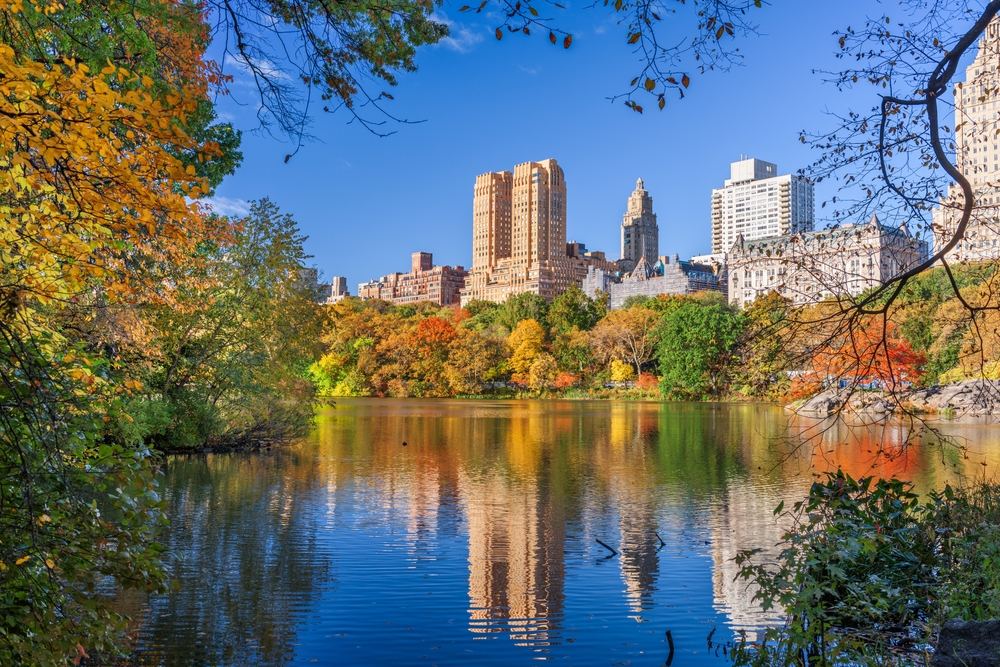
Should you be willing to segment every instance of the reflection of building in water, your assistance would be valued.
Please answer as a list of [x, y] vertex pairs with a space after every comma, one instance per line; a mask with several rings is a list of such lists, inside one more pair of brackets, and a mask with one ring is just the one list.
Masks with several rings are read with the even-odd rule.
[[609, 439], [610, 448], [606, 451], [607, 459], [601, 461], [600, 468], [609, 474], [606, 480], [610, 496], [616, 506], [619, 519], [619, 564], [626, 601], [631, 612], [637, 615], [652, 608], [654, 591], [659, 574], [657, 547], [659, 543], [655, 535], [658, 529], [656, 514], [656, 463], [649, 445], [656, 427], [658, 415], [627, 404], [613, 404], [611, 408]]
[[527, 478], [523, 487], [500, 471], [486, 471], [476, 476], [462, 476], [460, 483], [468, 515], [469, 543], [469, 564], [470, 630], [475, 633], [508, 632], [521, 646], [547, 646], [554, 637], [562, 614], [564, 571], [564, 537], [563, 518], [558, 516], [544, 476]]
[[408, 479], [403, 481], [407, 498], [405, 502], [407, 539], [410, 556], [418, 558], [427, 552], [428, 542], [433, 541], [437, 531], [438, 514], [441, 507], [439, 470], [436, 465], [418, 464], [415, 470], [407, 475]]
[[[773, 509], [784, 499], [777, 488], [769, 489], [758, 484], [744, 484], [734, 479], [730, 483], [725, 494], [710, 510], [710, 523], [713, 534], [712, 544], [714, 608], [726, 614], [734, 630], [746, 630], [748, 639], [756, 640], [756, 630], [781, 620], [776, 611], [764, 612], [758, 602], [753, 600], [757, 588], [742, 579], [736, 579], [738, 568], [734, 560], [739, 550], [762, 549], [757, 556], [758, 561], [773, 561], [781, 549], [777, 546], [788, 528], [773, 515]], [[793, 489], [790, 494], [795, 495], [797, 491]]]
[[[621, 537], [619, 546], [621, 575], [625, 588], [626, 601], [632, 613], [639, 614], [653, 607], [653, 594], [659, 574], [657, 547], [659, 543], [654, 534], [657, 530], [655, 511], [655, 503], [649, 498], [622, 498], [619, 508]], [[631, 488], [638, 490], [638, 485]]]

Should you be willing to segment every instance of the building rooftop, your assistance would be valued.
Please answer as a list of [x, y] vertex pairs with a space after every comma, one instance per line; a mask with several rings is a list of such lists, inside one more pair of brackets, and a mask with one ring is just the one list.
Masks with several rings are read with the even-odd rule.
[[814, 248], [817, 244], [822, 248], [824, 244], [848, 239], [852, 236], [859, 238], [876, 232], [912, 238], [904, 224], [898, 227], [885, 226], [874, 213], [866, 224], [847, 223], [835, 228], [819, 230], [767, 237], [748, 241], [740, 233], [732, 247], [732, 252], [767, 254], [779, 254], [788, 246], [794, 244]]

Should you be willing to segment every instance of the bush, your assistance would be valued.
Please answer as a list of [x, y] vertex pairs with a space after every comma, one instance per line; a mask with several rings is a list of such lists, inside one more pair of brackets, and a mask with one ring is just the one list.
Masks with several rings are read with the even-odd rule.
[[657, 389], [659, 381], [653, 374], [646, 372], [642, 372], [636, 382], [636, 388], [644, 390], [648, 390]]
[[610, 364], [610, 377], [613, 382], [626, 382], [631, 380], [634, 376], [634, 370], [632, 366], [615, 358]]
[[553, 384], [553, 388], [560, 390], [567, 389], [574, 386], [579, 381], [579, 377], [575, 374], [567, 372], [561, 372], [556, 378]]
[[821, 656], [829, 665], [881, 661], [904, 647], [930, 642], [935, 629], [950, 618], [979, 619], [1000, 618], [1000, 486], [984, 483], [961, 490], [948, 486], [921, 499], [907, 482], [866, 478], [855, 480], [840, 470], [812, 486], [807, 500], [797, 503], [790, 514], [794, 527], [785, 535], [784, 548], [775, 567], [753, 563], [754, 552], [745, 551], [736, 556], [741, 578], [758, 586], [755, 597], [765, 609], [780, 608], [788, 614], [785, 627], [767, 630], [764, 642], [754, 646], [739, 644], [732, 654], [737, 665], [799, 664], [803, 656]]

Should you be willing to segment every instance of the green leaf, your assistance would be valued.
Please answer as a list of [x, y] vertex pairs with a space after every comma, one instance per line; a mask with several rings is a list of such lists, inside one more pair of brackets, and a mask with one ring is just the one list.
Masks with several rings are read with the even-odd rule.
[[529, 6], [529, 11], [532, 15], [533, 16], [537, 17], [539, 14], [537, 10], [533, 7]]
[[772, 514], [777, 515], [781, 513], [784, 507], [784, 501], [782, 500], [774, 510]]

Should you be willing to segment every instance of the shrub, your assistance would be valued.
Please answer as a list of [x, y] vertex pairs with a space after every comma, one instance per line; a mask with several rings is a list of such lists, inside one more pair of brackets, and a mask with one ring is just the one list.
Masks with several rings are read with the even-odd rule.
[[617, 359], [611, 361], [609, 368], [611, 380], [615, 382], [626, 382], [630, 380], [634, 377], [634, 370], [631, 365], [628, 364]]
[[565, 372], [561, 372], [556, 378], [553, 384], [553, 387], [560, 390], [572, 387], [578, 382], [579, 378], [576, 374]]
[[854, 664], [887, 659], [891, 649], [916, 638], [928, 643], [935, 628], [950, 618], [985, 619], [1000, 617], [1000, 486], [983, 483], [967, 489], [946, 488], [921, 499], [908, 483], [897, 480], [854, 479], [840, 470], [813, 484], [807, 499], [796, 504], [790, 515], [794, 526], [785, 536], [784, 547], [774, 568], [753, 562], [754, 552], [744, 551], [736, 557], [740, 577], [758, 586], [754, 597], [765, 609], [780, 608], [788, 614], [786, 626], [767, 630], [764, 642], [753, 646], [739, 644], [732, 654], [737, 665], [800, 664], [802, 656], [820, 656], [829, 664]]
[[643, 390], [648, 390], [657, 389], [659, 381], [653, 374], [646, 372], [642, 372], [639, 376], [636, 382], [636, 387]]

